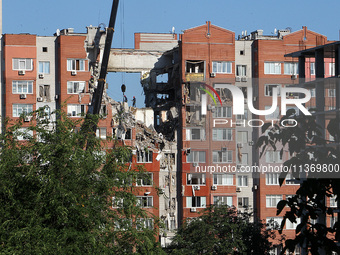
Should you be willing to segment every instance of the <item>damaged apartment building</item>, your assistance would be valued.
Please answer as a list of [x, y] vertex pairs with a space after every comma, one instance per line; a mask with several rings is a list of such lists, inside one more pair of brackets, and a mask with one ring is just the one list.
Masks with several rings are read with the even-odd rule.
[[[4, 95], [2, 107], [2, 116], [15, 120], [19, 118], [22, 113], [28, 113], [43, 107], [48, 119], [55, 120], [54, 110], [61, 109], [66, 112], [68, 117], [77, 120], [86, 114], [90, 109], [92, 100], [99, 76], [106, 34], [106, 28], [89, 26], [86, 33], [76, 33], [72, 28], [59, 30], [52, 36], [40, 36], [29, 34], [4, 34], [3, 39], [3, 54], [4, 58], [2, 91]], [[167, 245], [170, 241], [178, 224], [177, 179], [177, 131], [179, 118], [177, 108], [171, 103], [167, 105], [164, 100], [154, 98], [156, 104], [146, 104], [155, 107], [139, 109], [129, 106], [125, 103], [117, 102], [110, 98], [104, 90], [100, 113], [102, 117], [98, 124], [96, 134], [98, 138], [117, 137], [123, 144], [133, 146], [133, 163], [137, 165], [142, 164], [151, 176], [152, 182], [145, 182], [136, 183], [136, 194], [147, 211], [159, 217], [164, 221], [165, 229], [160, 231], [162, 245]], [[165, 36], [165, 43], [160, 43], [159, 48], [153, 49], [145, 49], [149, 46], [140, 42], [140, 50], [112, 49], [107, 72], [140, 72], [146, 81], [155, 79], [163, 71], [149, 72], [156, 66], [172, 66], [172, 57], [162, 57], [165, 52], [177, 45], [177, 37], [173, 34]], [[164, 99], [168, 102], [173, 101], [175, 94], [164, 85]], [[128, 65], [116, 64], [122, 57], [127, 58], [132, 57], [134, 66], [129, 66], [129, 61], [123, 61]], [[21, 131], [27, 131], [30, 124], [30, 118], [26, 117]], [[113, 144], [108, 141], [104, 143], [108, 150]], [[146, 35], [148, 42], [154, 41], [154, 37]], [[141, 40], [146, 39], [140, 34]], [[156, 89], [150, 86], [149, 90]], [[155, 46], [150, 44], [151, 48]]]

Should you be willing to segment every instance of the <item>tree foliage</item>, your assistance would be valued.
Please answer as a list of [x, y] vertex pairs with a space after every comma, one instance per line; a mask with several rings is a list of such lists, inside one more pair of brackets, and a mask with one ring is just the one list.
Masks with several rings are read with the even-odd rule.
[[[301, 222], [297, 225], [295, 239], [290, 240], [286, 240], [282, 255], [287, 249], [293, 251], [298, 244], [306, 252], [310, 252], [313, 254], [327, 254], [332, 251], [340, 252], [337, 246], [340, 237], [339, 224], [336, 219], [334, 226], [330, 226], [325, 219], [327, 215], [333, 219], [336, 215], [338, 209], [327, 205], [324, 199], [332, 197], [340, 197], [340, 181], [339, 177], [340, 155], [339, 147], [326, 140], [321, 128], [317, 123], [314, 116], [295, 116], [295, 112], [291, 112], [279, 120], [291, 119], [295, 119], [297, 124], [296, 126], [281, 127], [277, 125], [267, 127], [261, 131], [266, 132], [259, 140], [257, 145], [262, 151], [271, 146], [275, 151], [279, 144], [281, 147], [280, 154], [282, 158], [284, 149], [288, 149], [290, 157], [283, 165], [290, 171], [283, 171], [280, 175], [279, 182], [281, 186], [289, 172], [300, 182], [300, 186], [294, 196], [278, 203], [277, 208], [277, 215], [281, 214], [284, 208], [288, 206], [289, 210], [285, 212], [282, 223], [281, 230], [287, 221], [296, 222], [299, 217]], [[339, 119], [332, 119], [327, 126], [328, 132], [339, 142]]]
[[271, 246], [268, 238], [273, 237], [273, 231], [266, 230], [265, 225], [260, 222], [251, 222], [251, 214], [247, 212], [237, 212], [237, 210], [226, 205], [212, 205], [204, 211], [202, 215], [198, 217], [185, 222], [185, 224], [180, 228], [175, 236], [171, 245], [168, 249], [168, 254], [255, 254], [266, 254], [269, 250]]
[[[136, 198], [133, 194], [133, 187], [125, 180], [135, 181], [136, 176], [144, 171], [130, 166], [131, 149], [123, 146], [117, 146], [108, 150], [97, 137], [78, 132], [77, 128], [82, 122], [69, 119], [63, 112], [59, 113], [56, 121], [52, 123], [42, 116], [43, 110], [33, 114], [30, 127], [22, 129], [23, 117], [17, 122], [11, 124], [7, 121], [5, 130], [0, 137], [0, 246], [1, 254], [130, 254], [132, 250], [138, 254], [158, 254], [162, 252], [156, 240], [157, 228], [157, 219], [136, 205]], [[138, 218], [154, 218], [155, 225], [153, 229], [145, 228], [142, 223], [137, 230]], [[112, 210], [112, 197], [123, 198], [125, 203]], [[92, 145], [87, 149], [84, 148], [84, 140]], [[92, 121], [97, 122], [97, 118], [93, 116]], [[123, 222], [133, 222], [124, 226]]]

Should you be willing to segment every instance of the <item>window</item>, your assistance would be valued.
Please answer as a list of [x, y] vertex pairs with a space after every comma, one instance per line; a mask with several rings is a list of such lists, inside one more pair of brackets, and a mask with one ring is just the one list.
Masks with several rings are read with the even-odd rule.
[[[265, 115], [265, 119], [268, 120], [274, 120], [272, 119], [276, 120], [279, 116], [279, 109], [277, 106], [275, 110], [273, 113]], [[265, 110], [267, 110], [271, 108], [271, 106], [265, 106]]]
[[248, 185], [248, 176], [246, 175], [241, 175], [237, 176], [237, 186], [240, 187], [247, 187]]
[[247, 208], [249, 205], [249, 198], [247, 197], [239, 197], [238, 200], [238, 207], [240, 207]]
[[231, 74], [232, 72], [232, 62], [219, 62], [213, 61], [212, 63], [213, 69], [212, 67], [212, 72], [216, 73], [220, 73]]
[[214, 141], [232, 141], [232, 129], [228, 128], [213, 128], [212, 132], [213, 140]]
[[264, 73], [267, 74], [281, 74], [281, 63], [277, 62], [265, 62], [264, 65], [264, 70], [265, 68]]
[[286, 176], [286, 185], [297, 185], [301, 184], [299, 182], [299, 180], [297, 180], [293, 177], [292, 173], [288, 173]]
[[121, 198], [112, 197], [112, 207], [115, 208], [119, 208], [123, 207], [124, 200], [125, 199]]
[[206, 130], [199, 128], [190, 128], [186, 129], [186, 139], [187, 141], [194, 140], [205, 140], [205, 133], [204, 131]]
[[223, 151], [213, 151], [213, 163], [231, 163], [232, 161], [232, 151], [230, 150], [225, 150]]
[[238, 121], [247, 120], [248, 118], [248, 110], [246, 109], [245, 108], [243, 116], [242, 114], [240, 115], [236, 115], [236, 120]]
[[206, 175], [202, 173], [191, 173], [187, 174], [187, 184], [190, 185], [205, 185], [206, 183], [206, 179], [205, 177]]
[[50, 119], [51, 115], [51, 110], [49, 106], [47, 105], [44, 106], [39, 108], [39, 118], [42, 119]]
[[336, 195], [331, 197], [330, 198], [330, 207], [337, 207]]
[[232, 196], [214, 196], [213, 199], [213, 203], [219, 205], [224, 205], [233, 206], [233, 201]]
[[194, 151], [190, 150], [192, 151], [187, 155], [186, 159], [187, 157], [187, 163], [205, 163], [206, 156], [206, 152], [204, 151]]
[[75, 117], [83, 116], [85, 113], [85, 105], [72, 104], [68, 104], [67, 106], [67, 110], [68, 116]]
[[333, 89], [328, 89], [328, 97], [336, 97], [336, 89], [335, 88]]
[[139, 175], [138, 174], [136, 182], [136, 186], [152, 186], [153, 184], [153, 174], [151, 173], [143, 173]]
[[216, 107], [214, 112], [213, 113], [213, 118], [231, 118], [232, 116], [232, 107], [228, 107], [228, 106], [226, 107]]
[[137, 219], [136, 225], [136, 229], [138, 230], [147, 229], [153, 229], [154, 225], [153, 219], [149, 218], [145, 219], [141, 218], [142, 219]]
[[67, 93], [70, 94], [75, 94], [84, 93], [85, 91], [85, 82], [77, 81], [68, 81], [67, 84]]
[[13, 104], [13, 117], [19, 117], [23, 114], [26, 114], [24, 115], [31, 113], [33, 110], [33, 104]]
[[289, 75], [297, 75], [298, 73], [298, 63], [284, 63], [284, 74]]
[[276, 207], [279, 201], [282, 200], [282, 195], [266, 195], [266, 207]]
[[39, 61], [39, 73], [44, 74], [50, 74], [50, 62], [48, 61]]
[[213, 174], [213, 184], [216, 185], [233, 185], [233, 175], [231, 174]]
[[33, 137], [33, 130], [29, 130], [28, 128], [20, 128], [15, 131], [15, 135], [17, 136], [17, 140], [27, 140]]
[[273, 88], [277, 88], [277, 94], [279, 97], [280, 93], [280, 89], [282, 87], [278, 84], [265, 84], [265, 96], [273, 96]]
[[127, 128], [126, 131], [125, 136], [125, 140], [131, 140], [132, 138], [132, 132], [131, 128]]
[[189, 208], [194, 208], [192, 207], [201, 208], [205, 208], [206, 206], [206, 197], [200, 197], [196, 196], [194, 197], [186, 197], [186, 207]]
[[48, 48], [46, 47], [42, 47], [42, 52], [48, 52]]
[[44, 100], [45, 100], [49, 101], [50, 99], [50, 85], [40, 85], [39, 88], [39, 97], [40, 97]]
[[199, 61], [191, 60], [193, 61], [188, 60], [187, 62], [186, 60], [186, 72], [189, 73], [204, 73], [205, 62], [200, 60]]
[[280, 151], [267, 151], [266, 154], [266, 162], [269, 163], [282, 163], [282, 159], [280, 159]]
[[246, 153], [240, 153], [239, 155], [238, 153], [237, 162], [237, 163], [243, 165], [247, 165], [248, 163], [248, 154]]
[[311, 75], [315, 75], [315, 63], [313, 62], [311, 63], [310, 64], [310, 73]]
[[246, 131], [237, 131], [237, 143], [243, 143], [241, 144], [248, 143], [248, 132]]
[[236, 65], [236, 76], [246, 76], [246, 72], [247, 66], [245, 65]]
[[[214, 87], [217, 93], [220, 97], [222, 102], [228, 101], [232, 101], [232, 95], [231, 91], [227, 88], [228, 85], [232, 85], [230, 84], [214, 84]], [[217, 97], [214, 93], [214, 97], [216, 98], [217, 101]]]
[[28, 59], [14, 58], [13, 61], [13, 70], [26, 70], [30, 71], [33, 70], [33, 59]]
[[85, 71], [85, 60], [83, 59], [68, 59], [67, 62], [67, 71]]
[[[280, 229], [281, 227], [282, 217], [267, 217], [266, 219], [267, 229]], [[287, 220], [286, 222], [288, 222]]]
[[244, 55], [244, 50], [240, 50], [240, 55]]
[[120, 218], [119, 220], [114, 222], [115, 228], [116, 230], [120, 230], [124, 231], [132, 227], [132, 219]]
[[331, 76], [335, 76], [335, 63], [329, 63], [329, 75]]
[[148, 150], [147, 151], [145, 150], [138, 150], [137, 153], [137, 163], [151, 163], [153, 160], [153, 152]]
[[104, 127], [99, 127], [98, 129], [97, 127], [96, 133], [96, 137], [102, 139], [106, 139], [107, 133], [106, 135], [107, 129]]
[[137, 206], [144, 207], [152, 207], [153, 205], [153, 197], [151, 196], [137, 196]]
[[33, 81], [12, 81], [12, 93], [15, 94], [33, 94]]
[[277, 173], [266, 173], [266, 185], [278, 185], [279, 183], [279, 175], [281, 174]]
[[291, 222], [288, 218], [286, 221], [286, 229], [296, 229], [297, 225], [300, 224], [300, 218], [296, 218], [296, 223]]

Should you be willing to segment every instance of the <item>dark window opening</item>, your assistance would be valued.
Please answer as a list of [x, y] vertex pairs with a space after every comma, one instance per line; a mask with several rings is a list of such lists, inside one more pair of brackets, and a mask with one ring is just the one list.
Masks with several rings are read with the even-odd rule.
[[48, 52], [48, 48], [46, 47], [42, 47], [42, 52]]

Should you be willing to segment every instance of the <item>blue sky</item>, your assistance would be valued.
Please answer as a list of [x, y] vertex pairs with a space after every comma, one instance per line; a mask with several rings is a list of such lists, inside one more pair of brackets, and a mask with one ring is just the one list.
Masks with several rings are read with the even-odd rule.
[[[340, 7], [340, 0], [293, 0], [278, 1], [274, 0], [245, 0], [241, 1], [229, 0], [141, 0], [120, 0], [113, 45], [118, 48], [134, 48], [134, 32], [147, 32], [168, 33], [173, 26], [178, 34], [183, 30], [201, 25], [209, 20], [214, 24], [233, 31], [238, 35], [245, 30], [249, 33], [257, 29], [263, 29], [265, 34], [271, 34], [275, 28], [280, 29], [291, 27], [293, 31], [299, 30], [304, 24], [309, 29], [327, 36], [329, 40], [339, 40], [339, 33], [340, 25], [338, 21], [338, 11]], [[57, 28], [61, 29], [72, 27], [77, 32], [86, 32], [85, 27], [91, 24], [95, 26], [101, 23], [108, 24], [112, 4], [112, 0], [57, 0], [31, 0], [27, 1], [17, 0], [3, 0], [3, 33], [29, 33], [44, 36], [49, 36], [54, 34]], [[109, 94], [114, 100], [121, 101], [120, 84], [125, 83], [127, 87], [127, 95], [130, 101], [133, 95], [137, 97], [137, 106], [142, 108], [144, 99], [139, 81], [139, 74], [132, 74], [110, 73], [108, 77], [109, 87]]]

